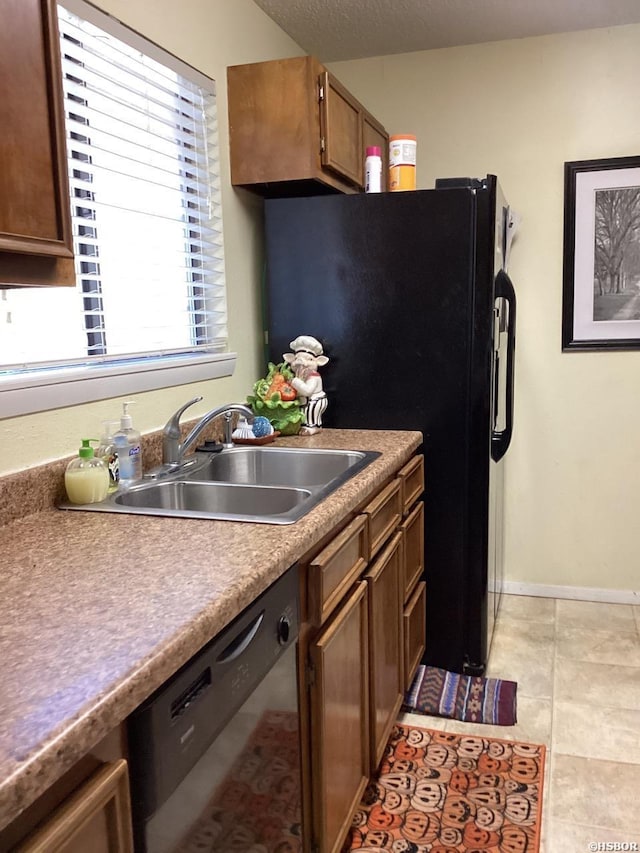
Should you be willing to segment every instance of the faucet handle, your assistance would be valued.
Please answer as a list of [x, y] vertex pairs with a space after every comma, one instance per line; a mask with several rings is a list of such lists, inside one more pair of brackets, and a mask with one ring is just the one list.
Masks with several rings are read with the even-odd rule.
[[180, 424], [180, 419], [185, 410], [196, 403], [202, 400], [203, 396], [197, 396], [184, 404], [172, 415], [166, 424], [163, 431], [163, 435], [169, 438], [178, 439], [181, 437]]

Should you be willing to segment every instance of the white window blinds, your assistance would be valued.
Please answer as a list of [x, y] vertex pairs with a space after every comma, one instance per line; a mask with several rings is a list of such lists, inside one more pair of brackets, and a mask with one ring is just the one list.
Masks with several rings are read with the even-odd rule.
[[226, 307], [215, 102], [212, 80], [209, 90], [105, 31], [59, 7], [59, 13], [69, 174], [77, 285], [75, 294], [72, 289], [27, 289], [2, 292], [0, 315], [5, 321], [0, 339], [0, 372], [13, 373], [106, 362], [204, 352], [219, 353], [227, 350]]

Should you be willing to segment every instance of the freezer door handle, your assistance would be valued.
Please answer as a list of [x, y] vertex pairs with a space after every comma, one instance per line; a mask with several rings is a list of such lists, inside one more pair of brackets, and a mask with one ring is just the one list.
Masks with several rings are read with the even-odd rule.
[[491, 454], [494, 461], [499, 461], [506, 453], [511, 441], [513, 427], [514, 385], [515, 336], [516, 326], [516, 297], [514, 287], [507, 273], [501, 270], [495, 278], [495, 298], [504, 298], [508, 303], [507, 354], [505, 400], [506, 404], [505, 421], [505, 426], [503, 430], [493, 432], [491, 442]]

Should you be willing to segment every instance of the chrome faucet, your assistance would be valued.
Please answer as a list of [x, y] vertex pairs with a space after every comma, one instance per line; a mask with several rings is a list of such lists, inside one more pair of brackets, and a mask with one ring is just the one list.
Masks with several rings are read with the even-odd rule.
[[165, 426], [163, 432], [163, 467], [175, 468], [184, 463], [184, 455], [210, 423], [216, 418], [222, 415], [224, 416], [224, 435], [223, 448], [233, 447], [231, 422], [233, 412], [241, 413], [251, 422], [255, 414], [245, 404], [233, 403], [222, 405], [206, 413], [191, 430], [183, 442], [181, 443], [180, 417], [187, 408], [200, 401], [203, 397], [199, 396], [187, 402], [173, 414]]

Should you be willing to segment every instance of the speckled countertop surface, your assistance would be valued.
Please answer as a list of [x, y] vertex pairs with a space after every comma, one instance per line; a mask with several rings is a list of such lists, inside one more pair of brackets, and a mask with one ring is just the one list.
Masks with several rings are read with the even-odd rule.
[[[297, 523], [285, 526], [88, 512], [66, 512], [47, 507], [0, 527], [0, 658], [3, 667], [0, 694], [0, 829], [5, 826], [135, 708], [282, 573], [368, 497], [405, 462], [421, 443], [421, 433], [365, 430], [325, 430], [314, 436], [277, 440], [282, 445], [381, 451], [381, 456], [337, 490]], [[15, 497], [19, 489], [0, 488], [0, 498]]]

